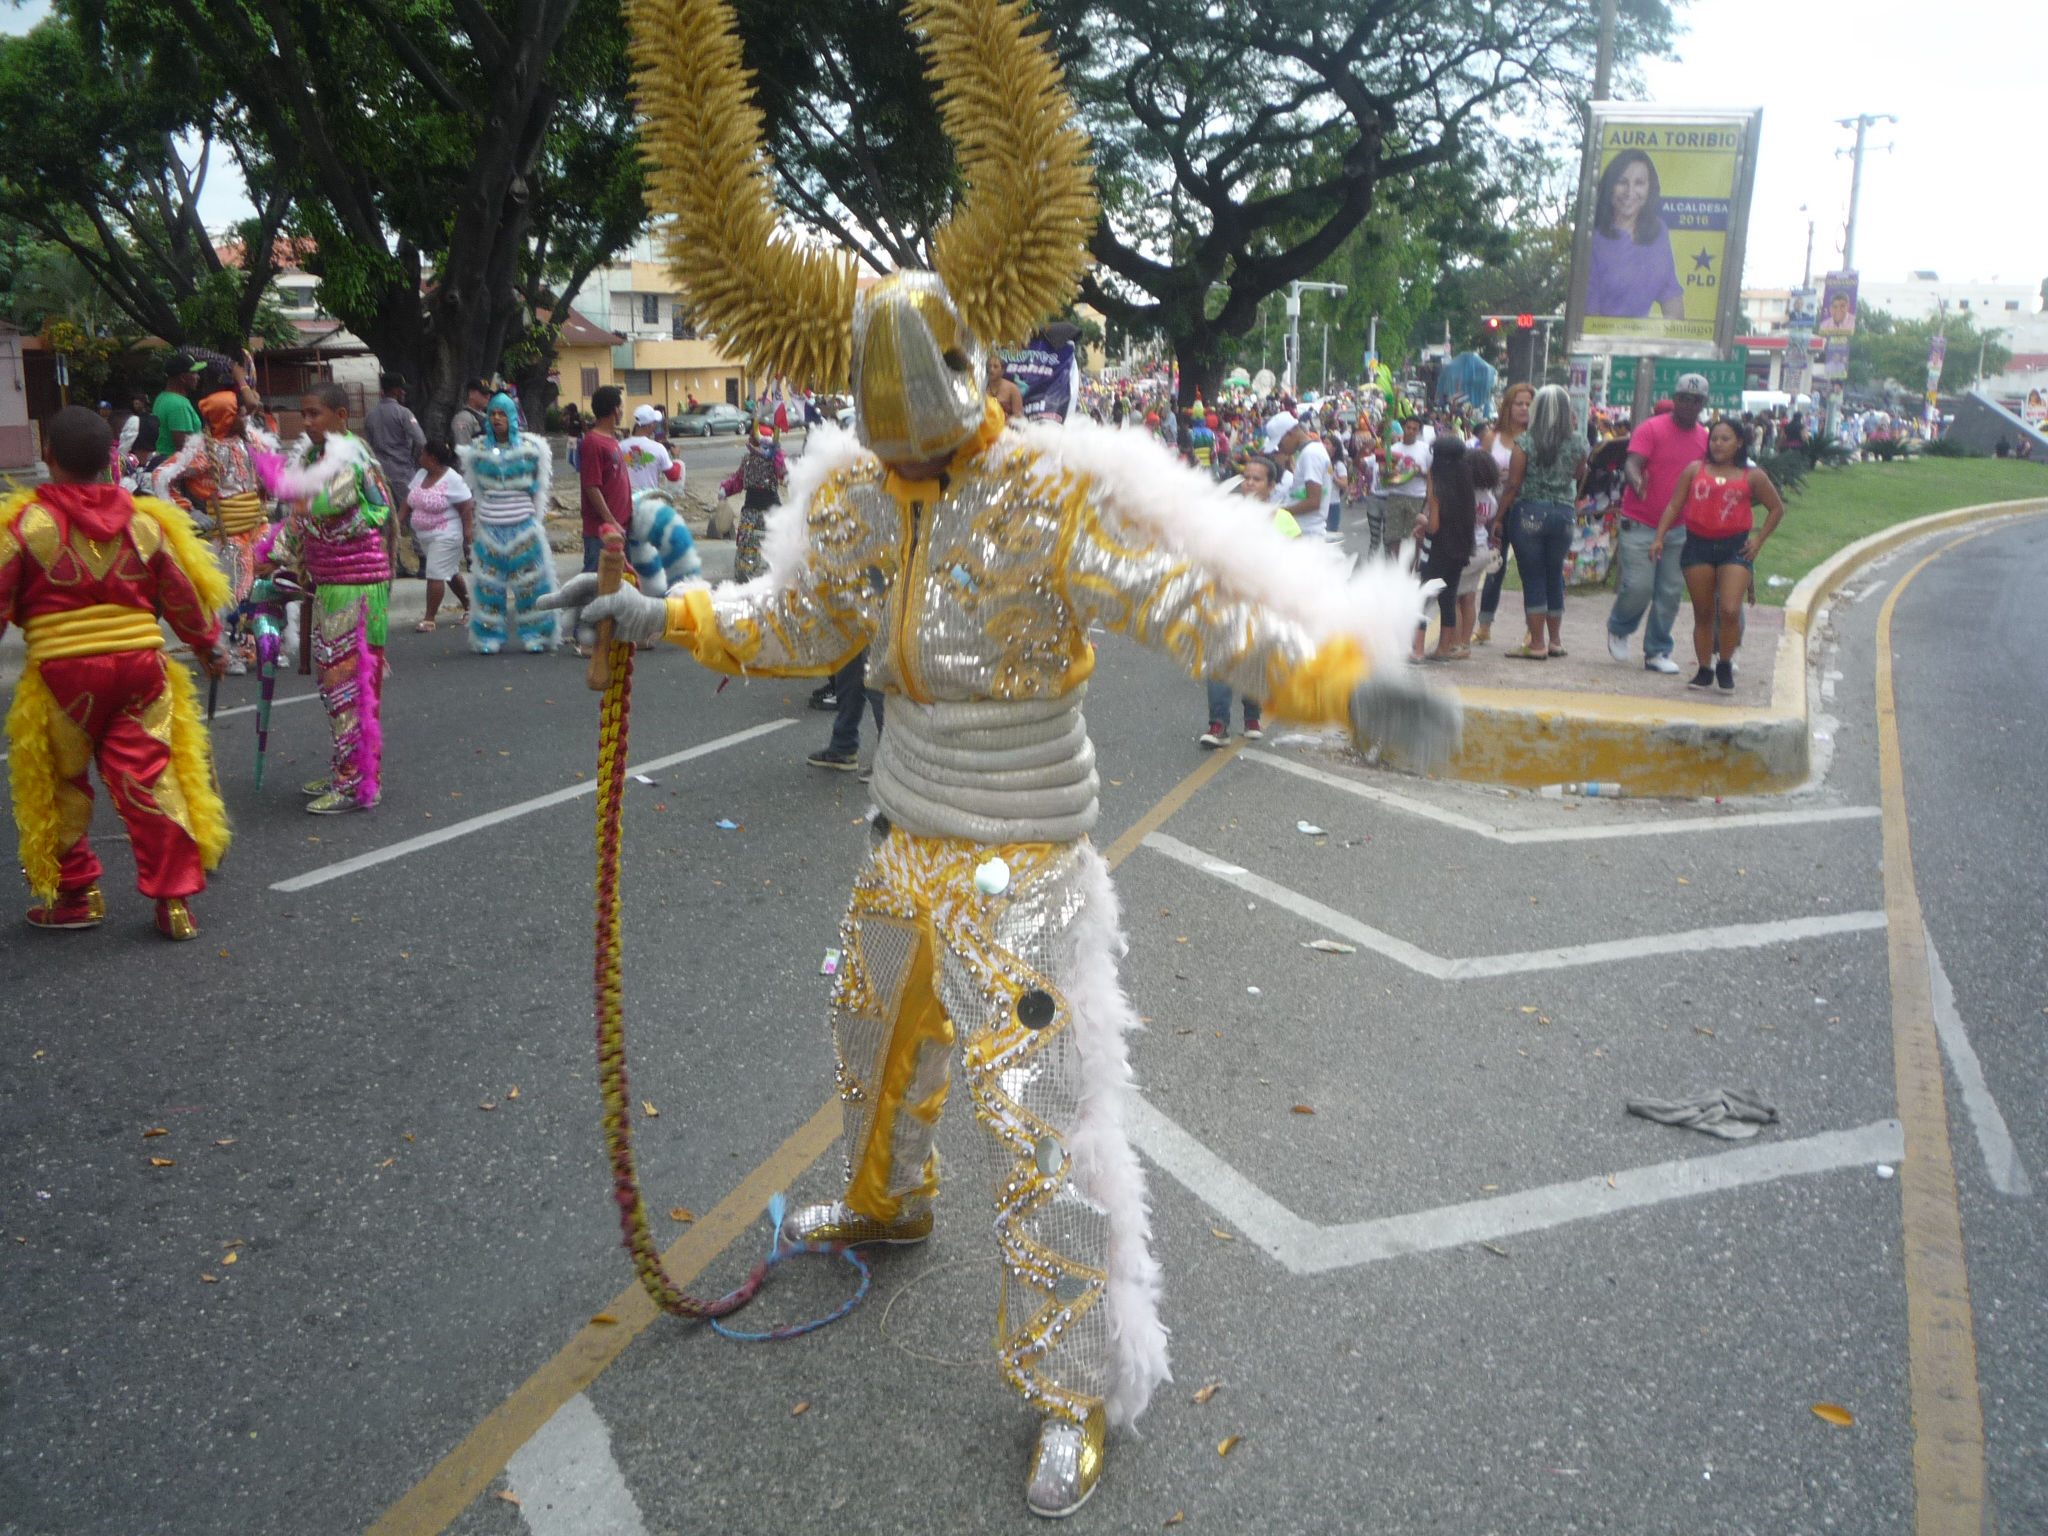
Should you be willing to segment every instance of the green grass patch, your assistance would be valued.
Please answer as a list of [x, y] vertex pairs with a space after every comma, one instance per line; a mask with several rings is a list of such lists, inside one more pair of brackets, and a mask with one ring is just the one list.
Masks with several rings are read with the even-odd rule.
[[1787, 498], [1785, 517], [1758, 557], [1757, 600], [1782, 606], [1792, 585], [1771, 586], [1768, 579], [1773, 574], [1796, 580], [1847, 545], [1904, 521], [1965, 506], [2031, 497], [2048, 497], [2048, 466], [2010, 460], [1984, 459], [1912, 459], [1886, 464], [1866, 463], [1812, 471], [1798, 494]]

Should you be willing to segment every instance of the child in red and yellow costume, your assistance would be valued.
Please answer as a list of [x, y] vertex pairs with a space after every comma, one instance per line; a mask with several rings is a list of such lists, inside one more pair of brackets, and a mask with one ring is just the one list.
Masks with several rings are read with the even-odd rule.
[[99, 862], [87, 837], [94, 802], [87, 769], [96, 761], [132, 844], [140, 893], [155, 900], [157, 928], [168, 938], [189, 940], [198, 932], [187, 904], [226, 850], [230, 835], [213, 774], [209, 741], [189, 672], [165, 656], [160, 614], [213, 676], [222, 668], [220, 612], [230, 601], [229, 586], [183, 512], [153, 497], [136, 498], [104, 478], [111, 434], [96, 413], [74, 406], [57, 413], [45, 432], [51, 482], [0, 502], [0, 632], [11, 622], [23, 628], [29, 656], [7, 717], [11, 787], [23, 869], [38, 900], [27, 920], [40, 929], [96, 927], [104, 915]]

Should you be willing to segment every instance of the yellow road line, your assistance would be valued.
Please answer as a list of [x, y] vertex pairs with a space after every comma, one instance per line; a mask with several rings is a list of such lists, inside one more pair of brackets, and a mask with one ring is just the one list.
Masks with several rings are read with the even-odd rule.
[[[438, 1536], [492, 1483], [510, 1459], [564, 1404], [588, 1387], [659, 1314], [638, 1282], [618, 1294], [600, 1314], [617, 1319], [611, 1324], [587, 1323], [563, 1349], [537, 1370], [369, 1529], [366, 1536]], [[840, 1105], [836, 1095], [663, 1254], [664, 1264], [675, 1285], [686, 1287], [756, 1221], [772, 1195], [789, 1187], [835, 1143], [841, 1128]], [[1237, 743], [1212, 753], [1109, 847], [1104, 858], [1113, 869], [1214, 777], [1240, 748]]]
[[[589, 1386], [659, 1314], [644, 1289], [636, 1282], [621, 1292], [599, 1313], [617, 1319], [613, 1324], [590, 1323], [477, 1426], [466, 1439], [369, 1529], [369, 1536], [438, 1536], [496, 1477], [510, 1458], [561, 1406]], [[788, 1187], [834, 1143], [841, 1127], [837, 1098], [829, 1101], [711, 1211], [692, 1226], [664, 1253], [664, 1264], [677, 1286], [687, 1286], [758, 1218], [772, 1195]]]
[[1110, 845], [1103, 856], [1112, 871], [1153, 832], [1158, 830], [1175, 814], [1237, 754], [1242, 745], [1241, 739], [1209, 754], [1207, 758]]
[[1893, 588], [1882, 607], [1876, 632], [1876, 685], [1884, 860], [1896, 1091], [1906, 1148], [1900, 1170], [1917, 1536], [1977, 1536], [1983, 1529], [1985, 1486], [1984, 1436], [1970, 1297], [1922, 916], [1915, 881], [1893, 677], [1892, 624], [1898, 599], [1926, 565], [1987, 530], [1978, 530], [1927, 555]]

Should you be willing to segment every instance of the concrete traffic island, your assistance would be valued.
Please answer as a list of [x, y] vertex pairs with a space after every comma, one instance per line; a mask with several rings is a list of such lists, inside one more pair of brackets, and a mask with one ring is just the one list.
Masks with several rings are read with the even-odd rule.
[[1811, 776], [1808, 633], [1830, 597], [1862, 567], [1925, 535], [1980, 522], [2048, 512], [2048, 497], [1971, 506], [1907, 521], [1846, 547], [1800, 579], [1781, 610], [1751, 606], [1735, 694], [1690, 690], [1685, 684], [1694, 669], [1690, 604], [1683, 604], [1674, 626], [1676, 677], [1644, 670], [1640, 627], [1631, 641], [1629, 662], [1615, 662], [1607, 651], [1605, 621], [1610, 595], [1568, 600], [1564, 628], [1566, 659], [1536, 662], [1507, 659], [1504, 652], [1521, 641], [1519, 597], [1506, 593], [1491, 645], [1474, 649], [1472, 662], [1427, 665], [1431, 680], [1458, 690], [1466, 709], [1463, 747], [1442, 776], [1524, 788], [1576, 782], [1616, 783], [1630, 796], [1750, 795], [1795, 790]]

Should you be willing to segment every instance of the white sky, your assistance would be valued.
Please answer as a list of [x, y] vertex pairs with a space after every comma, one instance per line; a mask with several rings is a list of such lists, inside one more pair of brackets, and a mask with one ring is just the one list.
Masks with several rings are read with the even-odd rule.
[[2048, 271], [2048, 204], [2036, 194], [2030, 169], [2039, 134], [2041, 0], [1945, 0], [1934, 6], [1902, 0], [1863, 0], [1852, 6], [1817, 0], [1701, 0], [1682, 13], [1693, 29], [1679, 43], [1680, 63], [1652, 61], [1646, 68], [1650, 99], [1677, 105], [1765, 108], [1743, 286], [1790, 287], [1801, 278], [1808, 217], [1815, 218], [1814, 273], [1837, 266], [1849, 195], [1851, 160], [1833, 151], [1853, 145], [1853, 132], [1834, 121], [1861, 113], [1892, 113], [1901, 121], [1873, 126], [1868, 142], [1897, 149], [1866, 156], [1856, 252], [1859, 270], [1868, 280], [1903, 283], [1912, 269], [1936, 270], [1944, 280], [2021, 282], [2036, 290]]
[[[1901, 122], [1875, 126], [1869, 141], [1897, 148], [1866, 159], [1857, 255], [1860, 270], [1873, 281], [1904, 281], [1910, 269], [1934, 269], [1947, 281], [2017, 281], [2036, 289], [2048, 272], [2048, 200], [2037, 196], [2030, 171], [2039, 135], [2039, 0], [1864, 0], [1850, 7], [1823, 0], [1697, 0], [1681, 13], [1693, 28], [1679, 43], [1679, 62], [1653, 61], [1646, 66], [1650, 99], [1678, 106], [1763, 106], [1764, 122], [1744, 286], [1789, 287], [1801, 276], [1808, 216], [1816, 221], [1814, 272], [1837, 266], [1850, 182], [1850, 161], [1833, 153], [1854, 141], [1834, 120], [1861, 112], [1896, 114]], [[246, 199], [231, 166], [216, 166], [203, 200], [202, 217], [214, 229], [248, 213]], [[0, 32], [23, 32], [48, 12], [48, 0], [0, 0]]]

